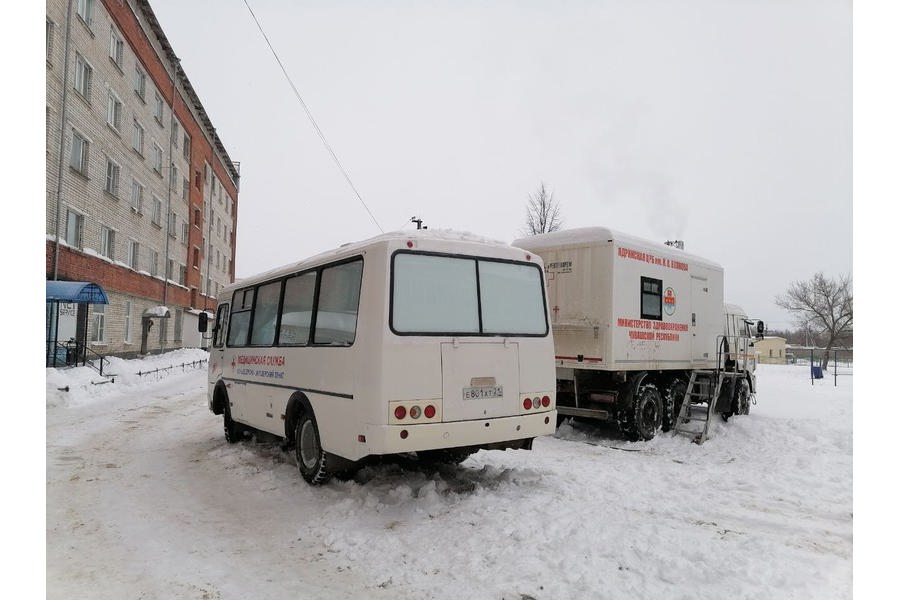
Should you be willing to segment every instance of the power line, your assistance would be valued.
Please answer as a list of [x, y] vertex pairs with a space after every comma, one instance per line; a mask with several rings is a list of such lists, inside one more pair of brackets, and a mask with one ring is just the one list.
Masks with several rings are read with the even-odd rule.
[[247, 0], [243, 1], [272, 53], [275, 59], [313, 126], [315, 130], [346, 180], [374, 223], [383, 234], [384, 232], [377, 220], [363, 199], [344, 168], [313, 117], [307, 105], [300, 94], [286, 70], [283, 64]]

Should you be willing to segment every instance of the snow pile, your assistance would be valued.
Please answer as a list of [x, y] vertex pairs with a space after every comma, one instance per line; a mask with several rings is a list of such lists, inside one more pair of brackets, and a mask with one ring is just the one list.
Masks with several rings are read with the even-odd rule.
[[184, 349], [128, 360], [113, 356], [105, 358], [102, 377], [98, 371], [88, 366], [83, 366], [64, 369], [46, 368], [46, 402], [48, 408], [59, 406], [67, 407], [78, 406], [106, 399], [126, 396], [131, 392], [150, 386], [161, 378], [173, 378], [178, 381], [197, 377], [196, 371], [202, 372], [205, 378], [209, 353], [201, 349]]

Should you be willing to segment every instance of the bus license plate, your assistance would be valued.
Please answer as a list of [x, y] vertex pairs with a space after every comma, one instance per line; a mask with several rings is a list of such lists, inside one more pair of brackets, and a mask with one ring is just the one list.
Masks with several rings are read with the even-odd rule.
[[472, 400], [494, 398], [499, 398], [503, 397], [503, 386], [487, 386], [485, 387], [469, 387], [463, 388], [463, 400]]

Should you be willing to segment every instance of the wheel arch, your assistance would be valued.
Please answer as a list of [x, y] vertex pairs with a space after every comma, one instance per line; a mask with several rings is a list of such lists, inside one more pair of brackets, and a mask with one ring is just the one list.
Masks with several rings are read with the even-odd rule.
[[212, 412], [216, 415], [224, 414], [226, 405], [228, 401], [228, 393], [225, 384], [221, 379], [215, 385], [213, 393], [212, 406]]
[[301, 413], [308, 412], [315, 420], [315, 412], [307, 395], [299, 391], [295, 391], [289, 399], [285, 409], [285, 439], [293, 441], [297, 422]]

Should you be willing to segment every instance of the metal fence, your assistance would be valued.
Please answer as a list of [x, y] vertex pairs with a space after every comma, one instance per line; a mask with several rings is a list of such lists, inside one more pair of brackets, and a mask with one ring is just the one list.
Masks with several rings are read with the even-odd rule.
[[169, 366], [146, 371], [140, 371], [136, 374], [140, 377], [154, 375], [158, 378], [161, 378], [170, 374], [180, 368], [182, 373], [192, 369], [202, 368], [206, 366], [208, 362], [208, 358], [200, 360]]

